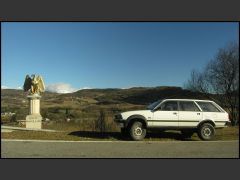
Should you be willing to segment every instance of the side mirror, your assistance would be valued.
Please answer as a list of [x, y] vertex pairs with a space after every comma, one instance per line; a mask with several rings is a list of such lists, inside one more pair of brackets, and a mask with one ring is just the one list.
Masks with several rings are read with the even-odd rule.
[[160, 108], [156, 108], [158, 109], [153, 109], [152, 112], [153, 112], [161, 110]]
[[164, 109], [167, 111], [172, 111], [172, 109], [168, 107]]

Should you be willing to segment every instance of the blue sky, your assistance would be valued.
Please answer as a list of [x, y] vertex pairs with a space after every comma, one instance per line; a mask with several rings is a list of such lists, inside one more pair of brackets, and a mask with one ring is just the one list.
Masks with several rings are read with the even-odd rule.
[[210, 22], [204, 23], [145, 22], [79, 22], [66, 22], [56, 23], [50, 22], [46, 23], [40, 22], [34, 23], [30, 22], [24, 23], [5, 22], [1, 24], [1, 83], [2, 87], [17, 88], [23, 85], [26, 74], [39, 74], [43, 76], [46, 85], [54, 89], [55, 86], [66, 85], [61, 88], [80, 89], [85, 87], [96, 88], [126, 88], [138, 86], [145, 86], [149, 87], [158, 86], [183, 86], [189, 77], [192, 69], [197, 69], [201, 70], [208, 61], [214, 57], [218, 49], [224, 47], [227, 43], [239, 40], [238, 31], [238, 23], [212, 23]]

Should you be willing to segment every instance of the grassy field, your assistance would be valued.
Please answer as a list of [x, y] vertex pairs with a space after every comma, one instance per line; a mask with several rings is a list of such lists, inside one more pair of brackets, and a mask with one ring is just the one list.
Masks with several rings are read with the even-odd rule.
[[[61, 94], [46, 92], [42, 93], [41, 104], [41, 114], [44, 119], [49, 119], [52, 121], [64, 121], [69, 118], [74, 121], [78, 121], [84, 119], [90, 120], [94, 118], [98, 118], [100, 111], [104, 111], [107, 116], [112, 116], [118, 112], [128, 111], [131, 110], [146, 109], [147, 105], [157, 100], [164, 98], [206, 98], [200, 93], [191, 92], [178, 87], [172, 87], [163, 86], [159, 87], [147, 88], [142, 87], [138, 87], [127, 89], [87, 89], [78, 91], [73, 93]], [[27, 98], [27, 93], [21, 90], [5, 89], [1, 89], [1, 112], [10, 112], [15, 113], [14, 119], [19, 120], [24, 120], [28, 114], [29, 104]], [[7, 122], [7, 118], [6, 120], [3, 122]]]
[[[38, 139], [61, 140], [129, 140], [121, 136], [120, 130], [113, 121], [113, 118], [116, 113], [133, 110], [145, 109], [147, 104], [159, 99], [166, 98], [197, 98], [202, 99], [206, 98], [200, 93], [196, 93], [185, 90], [179, 87], [163, 87], [147, 88], [142, 87], [126, 89], [97, 89], [81, 90], [74, 93], [61, 94], [46, 92], [42, 93], [41, 106], [41, 114], [44, 120], [48, 119], [48, 122], [44, 121], [43, 126], [44, 129], [54, 129], [62, 132], [44, 132], [22, 131], [14, 131], [10, 133], [1, 133], [2, 138], [19, 139]], [[20, 126], [15, 122], [18, 120], [24, 120], [28, 114], [28, 101], [26, 97], [27, 94], [21, 90], [1, 89], [1, 111], [15, 113], [15, 117], [11, 118], [3, 118], [1, 115], [1, 122], [4, 125], [9, 125]], [[161, 133], [148, 133], [145, 139], [147, 141], [149, 140], [164, 141], [185, 140], [178, 131], [168, 131]], [[234, 140], [239, 139], [239, 127], [237, 126], [217, 130], [215, 140]], [[106, 126], [104, 133], [99, 132], [99, 119], [102, 117]], [[200, 140], [196, 134], [194, 134], [191, 140]], [[71, 122], [65, 122], [69, 117]], [[103, 111], [104, 117], [100, 116]]]
[[[127, 138], [122, 136], [118, 127], [115, 131], [108, 132], [104, 132], [104, 133], [88, 129], [86, 131], [86, 127], [82, 128], [81, 124], [61, 122], [51, 124], [45, 124], [44, 127], [46, 129], [50, 129], [59, 130], [59, 132], [47, 132], [25, 131], [14, 131], [10, 133], [1, 133], [2, 139], [30, 139], [53, 140], [71, 140], [75, 141], [94, 140], [130, 140]], [[162, 133], [152, 132], [148, 132], [146, 138], [143, 140], [148, 141], [166, 141], [187, 140], [200, 141], [197, 135], [198, 134], [194, 134], [191, 139], [183, 139], [179, 131], [167, 131]], [[214, 140], [239, 140], [239, 126], [234, 127], [228, 127], [221, 129], [216, 129], [216, 134]]]

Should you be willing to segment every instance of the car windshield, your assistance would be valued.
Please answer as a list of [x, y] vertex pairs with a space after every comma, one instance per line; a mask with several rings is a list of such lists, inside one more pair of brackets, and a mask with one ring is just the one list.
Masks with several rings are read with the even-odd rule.
[[147, 106], [148, 111], [149, 110], [153, 110], [162, 100], [157, 100], [159, 101], [154, 102], [151, 104]]

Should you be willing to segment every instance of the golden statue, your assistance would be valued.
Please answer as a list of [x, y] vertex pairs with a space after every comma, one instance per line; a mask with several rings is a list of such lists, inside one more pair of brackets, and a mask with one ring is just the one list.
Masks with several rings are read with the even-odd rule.
[[41, 92], [44, 92], [45, 88], [45, 87], [42, 77], [38, 75], [36, 77], [35, 73], [34, 75], [31, 75], [31, 77], [28, 75], [26, 76], [23, 88], [25, 92], [26, 91], [29, 91], [30, 89], [30, 93], [31, 95], [38, 94], [40, 95]]

